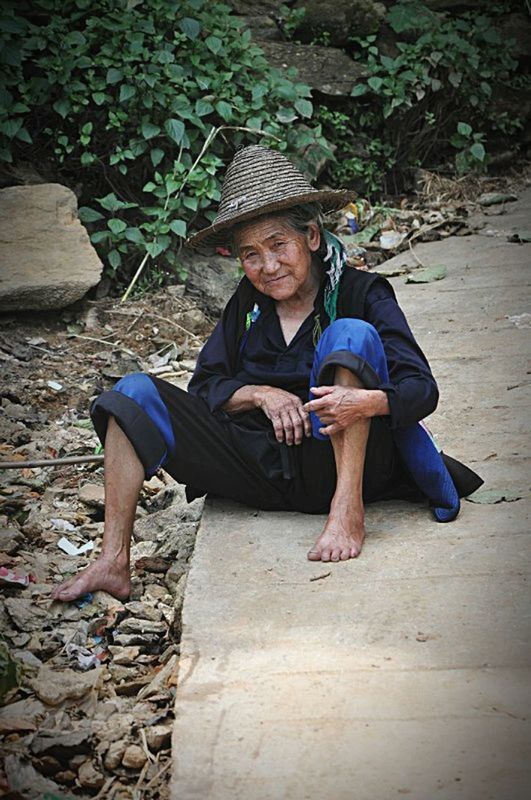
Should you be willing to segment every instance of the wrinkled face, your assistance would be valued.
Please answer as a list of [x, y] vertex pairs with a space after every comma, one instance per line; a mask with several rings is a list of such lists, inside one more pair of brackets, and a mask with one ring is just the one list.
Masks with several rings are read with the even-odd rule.
[[277, 301], [302, 297], [316, 288], [319, 280], [312, 269], [312, 254], [317, 251], [320, 241], [318, 226], [312, 222], [307, 235], [296, 231], [281, 217], [266, 217], [250, 222], [239, 227], [235, 234], [235, 243], [245, 274], [257, 290]]

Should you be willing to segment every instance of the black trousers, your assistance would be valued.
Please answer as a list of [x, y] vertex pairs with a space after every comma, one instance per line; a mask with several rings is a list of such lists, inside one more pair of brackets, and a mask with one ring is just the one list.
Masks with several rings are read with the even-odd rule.
[[[146, 375], [132, 375], [122, 379], [114, 389], [99, 396], [92, 405], [91, 415], [100, 440], [104, 443], [109, 415], [113, 416], [131, 442], [149, 477], [160, 466], [179, 482], [186, 485], [188, 500], [208, 493], [229, 498], [253, 507], [269, 510], [294, 510], [309, 513], [327, 513], [334, 493], [336, 482], [335, 459], [330, 441], [306, 437], [300, 445], [287, 446], [276, 441], [270, 421], [258, 410], [232, 416], [220, 411], [212, 414], [204, 401], [162, 380]], [[372, 419], [367, 448], [363, 484], [364, 502], [400, 497], [412, 499], [419, 494], [402, 468], [386, 418]], [[145, 400], [151, 393], [155, 407]]]

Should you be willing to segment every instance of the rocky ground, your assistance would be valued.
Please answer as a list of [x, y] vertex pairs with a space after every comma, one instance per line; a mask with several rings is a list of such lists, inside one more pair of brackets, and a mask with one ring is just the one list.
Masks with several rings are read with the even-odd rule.
[[[180, 613], [189, 562], [202, 509], [202, 500], [186, 505], [182, 488], [162, 472], [144, 485], [137, 515], [132, 553], [133, 587], [129, 602], [121, 603], [100, 591], [68, 606], [50, 601], [50, 588], [88, 563], [101, 546], [104, 509], [102, 460], [88, 464], [51, 467], [28, 466], [0, 472], [0, 622], [3, 638], [0, 642], [0, 733], [4, 758], [0, 786], [11, 799], [31, 797], [168, 798], [172, 720], [180, 637]], [[125, 374], [141, 369], [185, 387], [212, 321], [180, 286], [122, 304], [115, 299], [87, 300], [64, 311], [0, 316], [0, 461], [24, 461], [100, 453], [88, 416], [89, 401]], [[475, 231], [476, 211], [499, 216], [526, 177], [471, 182], [445, 182], [426, 173], [418, 203], [398, 202], [394, 208], [374, 209], [361, 202], [336, 221], [356, 265], [373, 267], [417, 242]], [[199, 298], [203, 308], [214, 308], [220, 277], [205, 276], [203, 283], [191, 269], [196, 289], [211, 284], [212, 299]], [[438, 276], [428, 271], [421, 280], [436, 280]]]
[[[123, 604], [100, 592], [67, 606], [49, 601], [50, 587], [86, 565], [100, 547], [103, 527], [103, 464], [92, 464], [2, 471], [0, 495], [0, 623], [5, 641], [0, 644], [3, 708], [0, 714], [0, 730], [5, 758], [0, 784], [12, 798], [34, 796], [112, 796], [116, 798], [166, 798], [176, 668], [179, 654], [180, 612], [188, 563], [202, 509], [202, 501], [186, 504], [182, 488], [162, 473], [145, 484], [139, 504], [132, 555], [134, 581], [130, 601]], [[88, 401], [128, 371], [147, 370], [185, 386], [200, 346], [212, 323], [177, 290], [123, 305], [111, 300], [87, 302], [61, 313], [3, 316], [0, 321], [1, 396], [0, 459], [30, 460], [94, 453], [99, 447], [88, 418]]]

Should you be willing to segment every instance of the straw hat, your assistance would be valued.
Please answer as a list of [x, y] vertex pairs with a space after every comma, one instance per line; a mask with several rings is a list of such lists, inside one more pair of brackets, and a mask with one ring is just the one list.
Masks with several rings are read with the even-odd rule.
[[259, 145], [251, 145], [239, 150], [228, 167], [223, 184], [218, 212], [212, 224], [189, 238], [188, 244], [195, 247], [199, 244], [221, 245], [229, 240], [229, 230], [236, 224], [256, 217], [304, 203], [316, 202], [320, 204], [324, 213], [340, 209], [355, 197], [356, 193], [347, 189], [321, 191], [314, 188], [299, 170], [282, 154]]

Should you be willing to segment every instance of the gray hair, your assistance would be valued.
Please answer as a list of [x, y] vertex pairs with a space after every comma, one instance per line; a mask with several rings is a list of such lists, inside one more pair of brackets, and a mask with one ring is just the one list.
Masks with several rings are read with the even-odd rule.
[[[262, 218], [275, 218], [280, 219], [291, 228], [298, 233], [307, 234], [311, 223], [317, 224], [320, 235], [320, 245], [316, 254], [322, 261], [327, 251], [324, 234], [324, 225], [322, 209], [319, 203], [303, 203], [286, 209], [264, 214]], [[238, 230], [251, 222], [251, 220], [240, 223], [234, 226], [231, 231], [231, 238], [230, 242], [232, 251], [236, 251], [235, 242], [235, 235]]]

